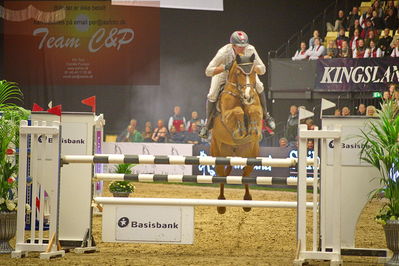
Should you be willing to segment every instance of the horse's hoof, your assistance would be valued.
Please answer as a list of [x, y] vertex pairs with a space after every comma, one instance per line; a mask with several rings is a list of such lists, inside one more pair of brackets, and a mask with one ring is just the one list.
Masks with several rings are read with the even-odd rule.
[[[226, 207], [217, 206], [217, 212], [220, 214], [224, 214], [226, 211]], [[219, 200], [224, 200], [227, 199], [223, 196], [225, 195], [221, 196], [219, 194], [218, 199]]]
[[226, 207], [217, 207], [217, 212], [220, 214], [224, 214], [226, 211]]
[[243, 210], [246, 212], [250, 212], [251, 210], [251, 208], [249, 207], [243, 207]]
[[[252, 198], [251, 194], [245, 194], [244, 196], [244, 200], [252, 200]], [[243, 207], [243, 209], [246, 213], [247, 212], [251, 211], [251, 208], [249, 207]]]

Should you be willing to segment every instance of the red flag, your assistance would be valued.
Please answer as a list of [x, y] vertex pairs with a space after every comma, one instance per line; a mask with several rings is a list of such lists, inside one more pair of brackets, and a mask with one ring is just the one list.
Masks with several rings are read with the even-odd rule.
[[34, 103], [32, 109], [32, 111], [44, 111], [44, 109], [38, 105], [39, 104]]
[[58, 116], [61, 116], [62, 108], [62, 106], [60, 105], [58, 105], [54, 107], [47, 110], [48, 113], [54, 114]]
[[81, 103], [85, 105], [93, 107], [92, 108], [92, 112], [96, 113], [96, 96], [92, 96], [88, 98], [82, 100]]

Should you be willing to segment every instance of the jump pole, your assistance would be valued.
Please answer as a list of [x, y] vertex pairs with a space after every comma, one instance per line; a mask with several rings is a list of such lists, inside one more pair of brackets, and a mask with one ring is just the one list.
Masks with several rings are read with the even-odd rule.
[[[99, 173], [94, 175], [93, 181], [119, 181], [142, 182], [151, 182], [149, 183], [158, 182], [181, 183], [217, 184], [245, 184], [268, 185], [297, 186], [298, 182], [298, 178], [274, 177], [265, 177], [261, 176], [255, 177], [231, 176], [224, 177], [222, 176], [200, 175], [177, 175], [155, 174], [129, 174], [107, 173]], [[307, 186], [314, 186], [314, 178], [307, 178], [306, 181]]]
[[[286, 158], [278, 159], [261, 157], [253, 158], [231, 157], [192, 156], [178, 156], [172, 155], [168, 156], [146, 155], [134, 155], [112, 154], [103, 154], [99, 155], [66, 155], [62, 157], [62, 164], [77, 163], [89, 163], [94, 164], [98, 163], [105, 164], [121, 164], [125, 163], [134, 164], [157, 164], [180, 165], [219, 165], [242, 166], [259, 166], [282, 167], [293, 167], [297, 165], [298, 160], [294, 158]], [[306, 161], [307, 165], [313, 165], [313, 160], [308, 158]]]
[[[263, 201], [231, 200], [222, 200], [200, 199], [189, 199], [167, 198], [123, 198], [101, 197], [97, 197], [93, 200], [97, 203], [111, 205], [142, 205], [147, 206], [151, 205], [162, 206], [213, 206], [236, 207], [246, 207], [253, 208], [251, 207], [262, 208], [297, 208], [297, 202], [277, 201]], [[313, 202], [307, 202], [306, 205], [307, 208], [313, 208]]]

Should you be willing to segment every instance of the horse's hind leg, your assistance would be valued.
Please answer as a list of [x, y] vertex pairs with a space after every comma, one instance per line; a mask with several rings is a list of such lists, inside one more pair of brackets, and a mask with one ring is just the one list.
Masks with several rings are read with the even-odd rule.
[[[245, 184], [245, 189], [244, 200], [252, 200], [252, 197], [249, 190], [249, 184]], [[253, 169], [253, 166], [245, 166], [243, 170], [243, 175], [244, 177], [249, 176]], [[246, 213], [247, 212], [251, 211], [251, 208], [249, 207], [243, 207], [243, 209]]]

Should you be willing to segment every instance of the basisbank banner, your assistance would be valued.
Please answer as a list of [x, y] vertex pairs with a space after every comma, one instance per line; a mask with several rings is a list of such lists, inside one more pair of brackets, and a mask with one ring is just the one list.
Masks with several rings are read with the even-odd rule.
[[330, 91], [381, 91], [386, 90], [388, 83], [399, 83], [399, 58], [384, 57], [382, 58], [343, 59], [321, 59], [317, 60], [315, 90]]

